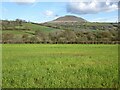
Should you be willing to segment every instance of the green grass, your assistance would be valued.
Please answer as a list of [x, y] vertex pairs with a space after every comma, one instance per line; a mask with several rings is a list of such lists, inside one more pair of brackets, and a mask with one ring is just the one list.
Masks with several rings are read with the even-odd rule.
[[42, 31], [46, 33], [47, 33], [59, 30], [59, 29], [52, 28], [44, 26], [34, 24], [30, 23], [23, 23], [23, 26], [21, 26], [29, 29], [31, 30], [3, 30], [0, 34], [2, 33], [3, 34], [14, 34], [15, 36], [19, 35], [23, 36], [21, 35], [27, 34], [31, 36], [36, 33], [34, 32], [37, 31]]
[[3, 30], [2, 33], [5, 34], [13, 34], [18, 35], [25, 34], [27, 33], [23, 30], [24, 31], [14, 30]]
[[32, 24], [30, 23], [24, 23], [23, 26], [30, 28], [30, 30], [34, 31], [41, 30], [39, 31], [49, 32], [59, 30], [59, 29], [52, 28], [44, 26]]
[[52, 44], [6, 44], [2, 46], [3, 48], [3, 57], [2, 55], [3, 61], [3, 79], [2, 77], [3, 88], [63, 88], [94, 88], [92, 87], [101, 88], [114, 88], [118, 87], [118, 46], [116, 45], [78, 45], [72, 44], [74, 45], [68, 44], [63, 44], [65, 45], [59, 44], [60, 45]]

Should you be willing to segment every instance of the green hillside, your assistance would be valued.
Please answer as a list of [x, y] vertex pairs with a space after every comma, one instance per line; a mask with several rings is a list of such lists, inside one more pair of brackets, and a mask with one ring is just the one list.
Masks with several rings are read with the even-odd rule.
[[31, 31], [35, 31], [40, 30], [45, 32], [49, 32], [59, 30], [57, 29], [48, 27], [35, 24], [29, 23], [24, 23], [23, 26], [28, 27]]
[[35, 31], [39, 31], [37, 30], [42, 31], [43, 31], [47, 33], [48, 32], [56, 31], [59, 29], [56, 29], [48, 27], [35, 24], [29, 23], [23, 23], [21, 27], [18, 28], [21, 28], [22, 27], [26, 29], [22, 30], [23, 29], [15, 30], [17, 29], [11, 30], [12, 29], [8, 30], [10, 29], [6, 30], [2, 30], [3, 35], [4, 34], [8, 34], [7, 33], [18, 35], [16, 34], [22, 34], [20, 35], [25, 34], [33, 35], [35, 32]]
[[[64, 20], [68, 20], [68, 15], [66, 19], [66, 17], [62, 17], [55, 20], [54, 19], [54, 23], [50, 22], [43, 23], [39, 24], [40, 23], [26, 22], [18, 19], [14, 21], [2, 20], [2, 42], [5, 43], [81, 43], [85, 42], [86, 43], [103, 42], [108, 42], [106, 43], [113, 42], [111, 43], [117, 42], [119, 41], [118, 34], [118, 27], [117, 23], [103, 23], [93, 22], [95, 23], [87, 22], [78, 22], [83, 18], [78, 18], [78, 20], [77, 22], [74, 22], [74, 20], [77, 20], [77, 17], [74, 17], [70, 16], [70, 22], [64, 22]], [[59, 23], [57, 21], [58, 19]]]
[[48, 27], [35, 24], [31, 23], [22, 23], [22, 26], [18, 26], [20, 27], [16, 26], [17, 28], [18, 29], [15, 28], [14, 30], [13, 26], [11, 29], [8, 29], [4, 30], [3, 28], [2, 33], [4, 35], [9, 35], [7, 34], [11, 35], [10, 34], [13, 36], [15, 36], [13, 37], [18, 39], [22, 38], [23, 35], [27, 35], [29, 37], [35, 36], [35, 32], [38, 31], [43, 32], [47, 34], [50, 32], [59, 30], [57, 29], [56, 29]]

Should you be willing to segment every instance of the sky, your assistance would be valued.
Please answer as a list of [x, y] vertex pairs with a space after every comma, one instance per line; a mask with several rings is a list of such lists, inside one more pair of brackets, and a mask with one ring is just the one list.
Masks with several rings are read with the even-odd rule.
[[50, 21], [62, 16], [68, 15], [72, 15], [80, 17], [86, 19], [87, 21], [94, 22], [117, 22], [118, 20], [118, 4], [117, 2], [113, 2], [109, 0], [107, 0], [103, 2], [98, 2], [98, 0], [93, 0], [90, 2], [72, 2], [74, 1], [68, 2], [38, 2], [35, 0], [15, 0], [11, 2], [0, 2], [0, 6], [2, 6], [2, 10], [0, 10], [0, 13], [2, 13], [0, 17], [5, 20], [5, 19], [9, 20], [22, 19], [27, 21], [36, 22], [38, 23]]

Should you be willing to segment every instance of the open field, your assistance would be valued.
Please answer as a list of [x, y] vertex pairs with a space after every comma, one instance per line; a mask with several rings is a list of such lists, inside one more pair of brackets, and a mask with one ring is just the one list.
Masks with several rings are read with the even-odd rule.
[[62, 87], [67, 88], [91, 88], [95, 87], [100, 88], [113, 88], [118, 87], [118, 45], [92, 45], [66, 44], [4, 44], [2, 45], [3, 49], [3, 62], [2, 60], [3, 66], [3, 79], [2, 77], [3, 88], [11, 88], [15, 87], [20, 88], [58, 88]]
[[56, 29], [44, 26], [32, 24], [33, 23], [23, 23], [23, 26], [20, 27], [28, 28], [30, 30], [21, 30], [23, 29], [19, 30], [14, 30], [16, 29], [10, 30], [3, 30], [2, 33], [5, 34], [9, 34], [7, 33], [17, 35], [19, 34], [20, 35], [27, 34], [31, 35], [35, 33], [35, 31], [39, 30], [40, 31], [44, 31], [46, 33], [59, 30], [60, 29]]

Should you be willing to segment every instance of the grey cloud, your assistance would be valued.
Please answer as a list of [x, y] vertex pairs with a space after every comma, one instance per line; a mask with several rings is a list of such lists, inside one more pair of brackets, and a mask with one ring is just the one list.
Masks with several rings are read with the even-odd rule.
[[71, 2], [67, 4], [67, 12], [75, 14], [92, 14], [101, 12], [112, 11], [117, 9], [118, 7], [117, 3], [115, 2], [107, 2], [109, 1], [103, 2], [97, 2], [97, 0], [94, 0], [90, 2]]

